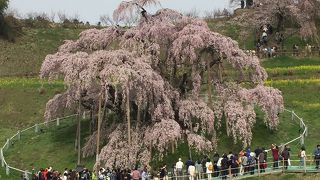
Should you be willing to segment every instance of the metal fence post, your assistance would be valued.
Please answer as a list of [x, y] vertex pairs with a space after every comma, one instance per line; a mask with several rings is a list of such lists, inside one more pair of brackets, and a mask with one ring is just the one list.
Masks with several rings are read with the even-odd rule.
[[21, 141], [21, 131], [19, 130], [17, 136], [19, 141], [20, 139]]
[[6, 146], [6, 150], [8, 150], [10, 146], [10, 139], [7, 139]]
[[7, 163], [6, 168], [6, 175], [9, 175], [10, 173], [9, 165]]
[[305, 126], [306, 131], [305, 136], [306, 138], [308, 135], [308, 128], [309, 127]]
[[56, 125], [59, 126], [60, 124], [60, 118], [57, 118], [57, 120]]
[[305, 135], [301, 134], [300, 143], [301, 147], [302, 146], [304, 145], [304, 136]]
[[306, 174], [306, 157], [307, 156], [303, 157], [304, 161], [304, 171]]
[[3, 149], [1, 147], [0, 151], [1, 165], [3, 168], [4, 166], [4, 162]]
[[38, 133], [39, 129], [38, 124], [35, 124], [35, 133]]

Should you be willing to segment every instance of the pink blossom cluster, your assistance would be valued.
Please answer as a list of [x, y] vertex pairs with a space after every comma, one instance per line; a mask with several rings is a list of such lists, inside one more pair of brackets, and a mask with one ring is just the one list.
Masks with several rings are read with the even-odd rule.
[[192, 133], [188, 133], [190, 134], [187, 134], [187, 139], [189, 146], [190, 146], [196, 149], [197, 151], [202, 152], [212, 152], [210, 151], [214, 150], [214, 144], [210, 141], [204, 137], [200, 135]]
[[[315, 18], [316, 20], [317, 13], [320, 9], [320, 2], [316, 0], [271, 0], [267, 1], [263, 0], [255, 0], [255, 4], [260, 6], [255, 6], [253, 11], [248, 13], [244, 13], [243, 16], [237, 16], [232, 22], [240, 25], [245, 23], [248, 25], [254, 25], [258, 27], [268, 24], [277, 24], [279, 20], [278, 18], [281, 17], [282, 21], [287, 18], [293, 19], [299, 24], [300, 28], [300, 33], [301, 37], [305, 38], [309, 38], [318, 39], [316, 24]], [[250, 16], [252, 18], [246, 18]], [[283, 21], [279, 23], [284, 23]]]
[[206, 103], [199, 99], [200, 100], [192, 100], [188, 99], [186, 100], [180, 101], [179, 106], [179, 117], [180, 121], [184, 122], [185, 126], [192, 128], [192, 127], [196, 125], [192, 122], [194, 118], [198, 119], [202, 130], [210, 132], [214, 131], [214, 126], [215, 114], [212, 109], [210, 109]]

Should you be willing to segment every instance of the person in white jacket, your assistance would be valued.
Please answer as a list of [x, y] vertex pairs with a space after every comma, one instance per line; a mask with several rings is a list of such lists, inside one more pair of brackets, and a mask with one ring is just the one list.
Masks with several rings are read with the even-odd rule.
[[193, 162], [189, 165], [188, 169], [189, 179], [190, 180], [194, 180], [195, 178], [196, 173], [196, 169]]
[[209, 160], [211, 159], [207, 159], [206, 166], [206, 171], [208, 179], [211, 179], [211, 175], [213, 172], [213, 165], [211, 161]]

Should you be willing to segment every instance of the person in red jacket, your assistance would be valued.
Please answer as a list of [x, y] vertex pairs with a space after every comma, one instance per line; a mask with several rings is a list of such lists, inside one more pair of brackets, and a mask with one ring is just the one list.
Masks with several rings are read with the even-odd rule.
[[134, 167], [136, 168], [132, 171], [131, 176], [133, 180], [139, 180], [141, 177], [140, 173], [138, 169], [138, 167]]
[[279, 165], [278, 163], [279, 159], [279, 150], [278, 146], [277, 146], [274, 144], [272, 144], [271, 151], [272, 151], [273, 161], [274, 162], [273, 165], [273, 169], [277, 169]]

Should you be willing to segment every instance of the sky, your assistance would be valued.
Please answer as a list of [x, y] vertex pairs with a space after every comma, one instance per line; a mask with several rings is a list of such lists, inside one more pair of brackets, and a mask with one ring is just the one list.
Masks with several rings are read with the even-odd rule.
[[[85, 22], [88, 21], [91, 23], [97, 23], [101, 15], [112, 15], [113, 11], [121, 1], [119, 0], [10, 0], [9, 9], [17, 11], [20, 15], [24, 16], [28, 13], [34, 12], [39, 13], [45, 12], [49, 15], [54, 13], [61, 12], [65, 14], [69, 17], [75, 17], [77, 16], [80, 20]], [[160, 0], [162, 7], [167, 8], [178, 10], [181, 12], [187, 12], [191, 10], [195, 9], [199, 11], [200, 15], [207, 11], [212, 11], [218, 9], [229, 8], [229, 0]]]

